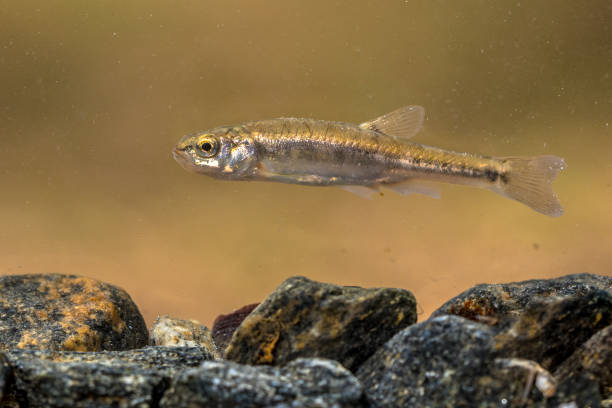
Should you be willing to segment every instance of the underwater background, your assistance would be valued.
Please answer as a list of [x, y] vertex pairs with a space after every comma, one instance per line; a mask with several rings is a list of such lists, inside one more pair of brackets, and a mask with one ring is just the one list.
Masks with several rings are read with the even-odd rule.
[[[0, 274], [69, 273], [90, 276], [122, 287], [130, 293], [149, 323], [159, 314], [198, 319], [209, 326], [216, 315], [262, 299], [288, 276], [299, 275], [336, 284], [410, 289], [419, 301], [421, 320], [448, 299], [475, 284], [555, 277], [573, 272], [612, 275], [612, 3], [605, 1], [575, 2], [462, 1], [227, 1], [46, 2], [42, 1], [2, 2], [0, 19]], [[404, 197], [388, 191], [370, 201], [336, 188], [286, 185], [276, 183], [219, 181], [186, 172], [171, 158], [170, 149], [185, 134], [224, 125], [284, 116], [306, 117], [360, 123], [410, 103], [427, 108], [424, 130], [413, 140], [424, 144], [493, 156], [553, 154], [564, 158], [568, 166], [553, 186], [566, 212], [559, 218], [551, 218], [490, 192], [462, 186], [440, 185], [442, 199], [417, 195]]]

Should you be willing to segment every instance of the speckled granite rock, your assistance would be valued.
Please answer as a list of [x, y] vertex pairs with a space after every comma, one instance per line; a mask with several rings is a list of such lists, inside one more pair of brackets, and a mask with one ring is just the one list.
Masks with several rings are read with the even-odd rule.
[[226, 359], [245, 364], [263, 364], [282, 365], [298, 357], [321, 357], [336, 360], [349, 369], [354, 369], [387, 340], [404, 327], [416, 322], [416, 301], [409, 291], [398, 289], [367, 289], [356, 287], [346, 287], [312, 281], [303, 277], [292, 277], [285, 281], [246, 318], [234, 334], [225, 354]]
[[604, 398], [612, 399], [612, 325], [611, 325], [599, 331], [580, 347], [566, 360], [558, 367], [554, 374], [559, 381], [564, 380], [577, 374], [582, 374], [589, 378], [598, 382], [600, 395]]
[[233, 334], [243, 321], [260, 303], [255, 303], [247, 305], [228, 314], [223, 314], [218, 316], [213, 323], [212, 334], [215, 344], [222, 355], [223, 355], [227, 346], [230, 342]]
[[202, 347], [216, 359], [221, 358], [211, 336], [210, 330], [199, 322], [195, 320], [188, 320], [173, 318], [165, 315], [157, 318], [150, 330], [150, 344], [154, 346], [179, 347]]
[[391, 339], [359, 368], [356, 375], [363, 384], [365, 393], [372, 407], [410, 406], [421, 407], [447, 407], [463, 406], [470, 407], [531, 406], [544, 407], [575, 402], [579, 406], [599, 400], [597, 395], [593, 396], [592, 392], [597, 386], [595, 382], [563, 384], [561, 388], [555, 384], [553, 376], [535, 362], [523, 359], [499, 358], [495, 346], [495, 331], [488, 326], [453, 315], [445, 315], [406, 328]]
[[130, 296], [120, 288], [85, 277], [51, 274], [53, 275], [9, 275], [0, 277], [0, 349], [25, 348], [84, 351], [123, 350], [145, 346], [148, 341], [148, 334], [144, 320]]
[[608, 292], [596, 289], [590, 289], [584, 291], [581, 295], [556, 298], [550, 298], [537, 302], [531, 302], [525, 311], [516, 319], [510, 319], [507, 325], [503, 322], [498, 325], [505, 327], [496, 337], [496, 348], [500, 354], [507, 357], [511, 356], [535, 360], [547, 369], [554, 370], [561, 362], [567, 358], [582, 344], [598, 331], [612, 324], [612, 295]]
[[56, 352], [32, 350], [15, 350], [6, 353], [15, 378], [10, 399], [16, 400], [21, 406], [36, 407], [149, 407], [158, 406], [159, 401], [169, 384], [171, 379], [180, 369], [197, 366], [214, 357], [201, 348], [149, 347], [145, 349], [116, 352], [81, 353], [77, 352]]
[[483, 388], [476, 385], [476, 379], [487, 371], [487, 367], [494, 359], [492, 348], [494, 332], [487, 326], [454, 316], [444, 316], [413, 325], [399, 332], [364, 363], [357, 371], [356, 376], [363, 384], [365, 392], [373, 407], [402, 406], [461, 406], [478, 400], [484, 395], [475, 395], [478, 389], [482, 393]]
[[484, 323], [492, 325], [508, 317], [515, 317], [528, 307], [532, 302], [541, 302], [543, 298], [554, 297], [581, 296], [586, 292], [590, 292], [596, 289], [605, 290], [612, 294], [612, 277], [589, 274], [575, 274], [552, 279], [538, 279], [512, 283], [492, 284], [481, 284], [467, 290], [443, 304], [442, 306], [431, 314], [431, 318], [446, 314], [453, 314]]
[[320, 359], [296, 359], [282, 368], [263, 366], [245, 366], [226, 361], [206, 362], [200, 367], [184, 371], [175, 380], [161, 401], [161, 407], [171, 408], [178, 407], [233, 407], [238, 408], [271, 407], [283, 408], [346, 407], [357, 408], [362, 406], [362, 387], [352, 374], [335, 361]]

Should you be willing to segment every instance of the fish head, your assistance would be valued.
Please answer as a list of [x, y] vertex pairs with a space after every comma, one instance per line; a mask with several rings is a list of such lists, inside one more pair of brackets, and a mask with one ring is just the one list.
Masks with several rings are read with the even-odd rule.
[[248, 137], [241, 136], [227, 128], [219, 128], [209, 131], [201, 132], [183, 137], [175, 146], [172, 153], [174, 158], [181, 166], [187, 170], [217, 178], [228, 179], [245, 178], [250, 172], [254, 166], [255, 158], [255, 151], [253, 141]]

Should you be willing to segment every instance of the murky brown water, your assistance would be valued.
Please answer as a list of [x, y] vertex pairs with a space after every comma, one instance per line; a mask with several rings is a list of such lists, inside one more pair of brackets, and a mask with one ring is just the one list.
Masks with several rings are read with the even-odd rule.
[[[406, 287], [415, 293], [426, 316], [448, 298], [476, 283], [513, 281], [582, 272], [612, 275], [612, 6], [606, 1], [583, 3], [524, 2], [359, 1], [345, 2], [249, 1], [238, 1], [6, 2], [0, 10], [0, 274], [58, 272], [88, 275], [124, 287], [133, 297], [149, 322], [158, 314], [197, 318], [210, 325], [216, 315], [263, 298], [286, 277], [298, 274], [314, 279], [350, 285]], [[171, 159], [170, 148], [183, 134], [224, 124], [282, 116], [295, 116], [361, 122], [406, 104], [425, 105], [429, 117], [417, 142], [490, 155], [555, 154], [565, 158], [569, 166], [554, 186], [567, 213], [554, 220], [488, 191], [444, 185], [440, 201], [423, 196], [403, 197], [390, 193], [369, 201], [335, 188], [317, 188], [275, 184], [220, 182], [185, 172]]]

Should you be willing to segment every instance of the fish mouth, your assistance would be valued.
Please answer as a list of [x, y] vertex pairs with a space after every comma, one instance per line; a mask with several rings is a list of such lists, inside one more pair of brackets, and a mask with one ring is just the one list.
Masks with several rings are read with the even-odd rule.
[[197, 166], [193, 163], [192, 159], [187, 151], [175, 145], [171, 152], [174, 159], [182, 168], [188, 171], [193, 172], [197, 172], [198, 170]]
[[184, 151], [180, 150], [179, 148], [175, 146], [172, 150], [171, 152], [173, 157], [176, 161], [184, 160], [186, 157]]
[[188, 155], [184, 149], [181, 149], [176, 146], [172, 149], [171, 153], [175, 161], [182, 167], [187, 170], [193, 170], [191, 165], [190, 160]]

